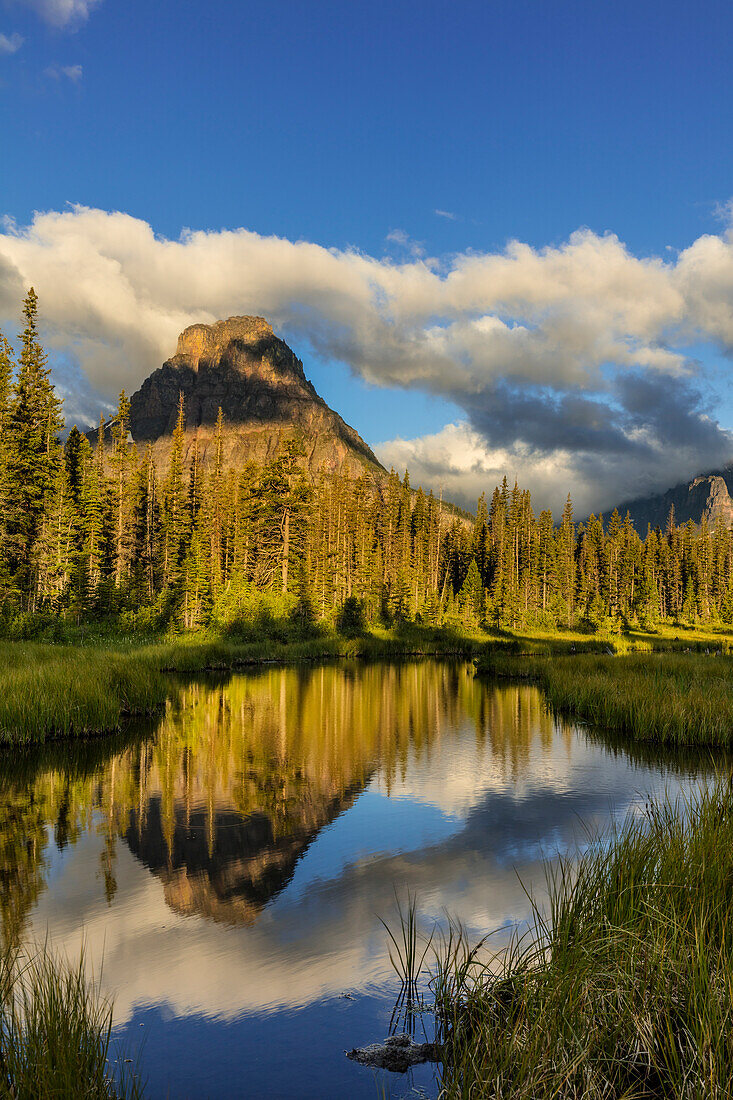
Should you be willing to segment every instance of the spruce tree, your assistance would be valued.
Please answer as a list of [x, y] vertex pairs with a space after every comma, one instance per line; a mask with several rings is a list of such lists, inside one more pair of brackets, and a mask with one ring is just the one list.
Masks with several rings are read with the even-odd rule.
[[34, 600], [31, 571], [34, 547], [44, 522], [54, 483], [59, 445], [58, 434], [62, 427], [61, 404], [54, 391], [45, 353], [39, 342], [37, 327], [38, 316], [37, 297], [32, 287], [22, 305], [26, 325], [21, 337], [21, 348], [16, 379], [12, 387], [7, 422], [8, 456], [7, 464], [6, 549], [9, 571], [24, 602], [32, 606]]

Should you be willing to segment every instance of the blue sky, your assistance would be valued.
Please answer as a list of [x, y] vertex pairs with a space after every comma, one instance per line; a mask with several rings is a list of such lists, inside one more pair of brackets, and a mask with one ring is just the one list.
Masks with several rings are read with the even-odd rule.
[[[36, 212], [68, 212], [77, 206], [124, 214], [150, 227], [158, 240], [178, 241], [182, 230], [236, 230], [368, 256], [385, 269], [425, 266], [442, 277], [474, 256], [501, 256], [511, 240], [564, 255], [572, 234], [586, 227], [597, 240], [614, 233], [633, 261], [658, 257], [668, 265], [708, 234], [727, 242], [726, 204], [733, 193], [732, 9], [729, 3], [484, 0], [480, 3], [249, 3], [157, 0], [0, 0], [0, 212], [13, 221], [9, 236], [28, 234]], [[506, 457], [545, 493], [562, 476], [580, 493], [631, 493], [639, 461], [639, 408], [606, 387], [618, 369], [649, 372], [648, 349], [671, 347], [685, 359], [682, 387], [687, 405], [721, 429], [699, 442], [698, 424], [681, 428], [688, 470], [725, 454], [732, 414], [726, 334], [696, 310], [683, 335], [669, 336], [680, 311], [628, 331], [640, 362], [622, 364], [598, 352], [596, 381], [543, 374], [543, 367], [491, 364], [490, 385], [471, 368], [471, 381], [457, 389], [450, 384], [450, 357], [481, 359], [466, 344], [443, 350], [442, 379], [432, 371], [395, 372], [360, 340], [339, 340], [340, 315], [319, 302], [306, 308], [319, 319], [309, 328], [294, 322], [299, 307], [292, 294], [274, 320], [302, 356], [318, 389], [372, 443], [437, 435], [446, 424], [469, 423], [473, 460], [444, 453], [445, 471], [432, 470], [425, 444], [392, 452], [447, 484], [463, 461], [493, 475]], [[112, 392], [114, 379], [79, 350], [89, 322], [54, 313], [52, 278], [37, 255], [19, 259], [11, 242], [6, 251], [9, 268], [38, 283], [49, 304], [60, 376], [79, 391], [79, 409]], [[616, 483], [603, 481], [604, 447], [569, 430], [569, 446], [559, 446], [574, 399], [581, 399], [584, 424], [595, 415], [586, 399], [623, 411], [624, 464], [614, 466]], [[492, 315], [508, 325], [542, 326], [549, 299], [533, 314], [493, 295], [484, 309], [472, 298], [469, 320]], [[134, 380], [130, 344], [110, 329], [107, 342], [119, 357], [121, 382]], [[547, 403], [555, 437], [536, 429], [536, 413], [527, 418], [528, 399]], [[212, 310], [217, 303], [195, 302], [190, 291], [165, 307], [169, 314]], [[668, 474], [667, 446], [656, 441], [651, 481]], [[497, 411], [526, 425], [514, 439], [497, 428]], [[42, 256], [64, 252], [59, 234], [44, 237]], [[12, 278], [8, 276], [1, 320], [10, 326]], [[63, 367], [78, 354], [89, 381], [71, 374]], [[257, 311], [250, 276], [241, 311]], [[666, 435], [646, 414], [643, 431]], [[662, 369], [679, 379], [679, 363]]]

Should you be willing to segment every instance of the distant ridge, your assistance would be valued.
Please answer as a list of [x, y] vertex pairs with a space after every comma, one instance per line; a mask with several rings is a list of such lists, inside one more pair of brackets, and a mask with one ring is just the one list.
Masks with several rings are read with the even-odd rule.
[[675, 521], [679, 526], [691, 520], [698, 525], [704, 517], [711, 526], [720, 519], [729, 527], [733, 521], [733, 501], [731, 494], [733, 487], [733, 464], [720, 470], [698, 476], [687, 482], [682, 482], [662, 493], [634, 499], [618, 505], [618, 510], [623, 518], [628, 510], [636, 530], [642, 535], [646, 534], [647, 526], [664, 528], [672, 506], [674, 507]]

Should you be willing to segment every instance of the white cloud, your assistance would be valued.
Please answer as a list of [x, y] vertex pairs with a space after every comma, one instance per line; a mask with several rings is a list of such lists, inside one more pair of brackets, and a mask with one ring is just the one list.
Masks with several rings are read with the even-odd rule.
[[413, 240], [405, 230], [397, 228], [390, 231], [385, 238], [387, 242], [397, 245], [413, 258], [418, 259], [425, 255], [425, 250], [423, 242]]
[[45, 75], [53, 79], [60, 80], [64, 78], [68, 79], [73, 83], [78, 83], [82, 80], [83, 70], [80, 64], [68, 66], [50, 66], [45, 71]]
[[34, 11], [46, 22], [52, 26], [59, 28], [73, 28], [86, 20], [91, 13], [103, 0], [15, 0], [16, 4]]
[[458, 215], [452, 212], [436, 208], [434, 211], [435, 215], [445, 219], [453, 221], [458, 220]]
[[15, 53], [23, 46], [24, 38], [19, 34], [15, 32], [8, 36], [0, 32], [0, 55], [10, 55]]
[[[7, 224], [0, 234], [0, 319], [17, 324], [17, 288], [33, 283], [39, 295], [48, 346], [77, 358], [94, 390], [112, 400], [123, 386], [130, 392], [174, 350], [177, 335], [186, 325], [239, 313], [263, 313], [300, 350], [347, 363], [358, 376], [379, 385], [421, 389], [446, 397], [465, 409], [471, 435], [463, 437], [463, 467], [453, 451], [445, 451], [445, 478], [461, 470], [461, 485], [502, 474], [533, 480], [549, 494], [556, 479], [579, 496], [603, 491], [613, 474], [616, 494], [631, 495], [644, 469], [650, 488], [667, 486], [683, 460], [689, 464], [679, 476], [733, 456], [731, 439], [707, 412], [686, 346], [704, 340], [725, 353], [733, 349], [733, 238], [729, 231], [700, 238], [674, 258], [636, 257], [614, 236], [579, 230], [562, 245], [537, 250], [514, 240], [502, 252], [458, 254], [446, 262], [408, 252], [413, 243], [398, 230], [390, 238], [408, 250], [403, 261], [261, 235], [242, 229], [216, 232], [184, 231], [178, 241], [158, 237], [147, 223], [124, 214], [73, 206], [64, 212], [38, 213], [27, 228]], [[428, 462], [424, 448], [412, 441], [413, 463]], [[474, 445], [486, 449], [464, 468]]]

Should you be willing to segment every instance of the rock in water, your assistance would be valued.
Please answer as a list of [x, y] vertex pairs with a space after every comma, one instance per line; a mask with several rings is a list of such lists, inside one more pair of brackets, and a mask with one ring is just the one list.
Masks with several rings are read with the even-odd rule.
[[439, 1056], [436, 1043], [415, 1043], [407, 1033], [388, 1037], [383, 1043], [375, 1043], [362, 1048], [357, 1048], [345, 1052], [348, 1058], [362, 1065], [403, 1073], [412, 1066], [429, 1061], [437, 1061]]
[[[243, 316], [207, 324], [193, 324], [179, 336], [176, 354], [148, 377], [131, 399], [130, 432], [140, 448], [152, 443], [155, 462], [160, 471], [167, 467], [178, 409], [179, 393], [184, 395], [186, 423], [184, 463], [190, 463], [196, 438], [201, 462], [205, 464], [213, 458], [215, 426], [220, 407], [224, 416], [223, 466], [239, 468], [249, 461], [261, 464], [275, 458], [287, 440], [299, 440], [305, 449], [305, 466], [312, 476], [322, 470], [337, 471], [354, 477], [367, 472], [381, 479], [386, 472], [361, 436], [327, 405], [306, 377], [302, 363], [263, 317]], [[90, 432], [89, 439], [94, 444], [97, 432]]]

